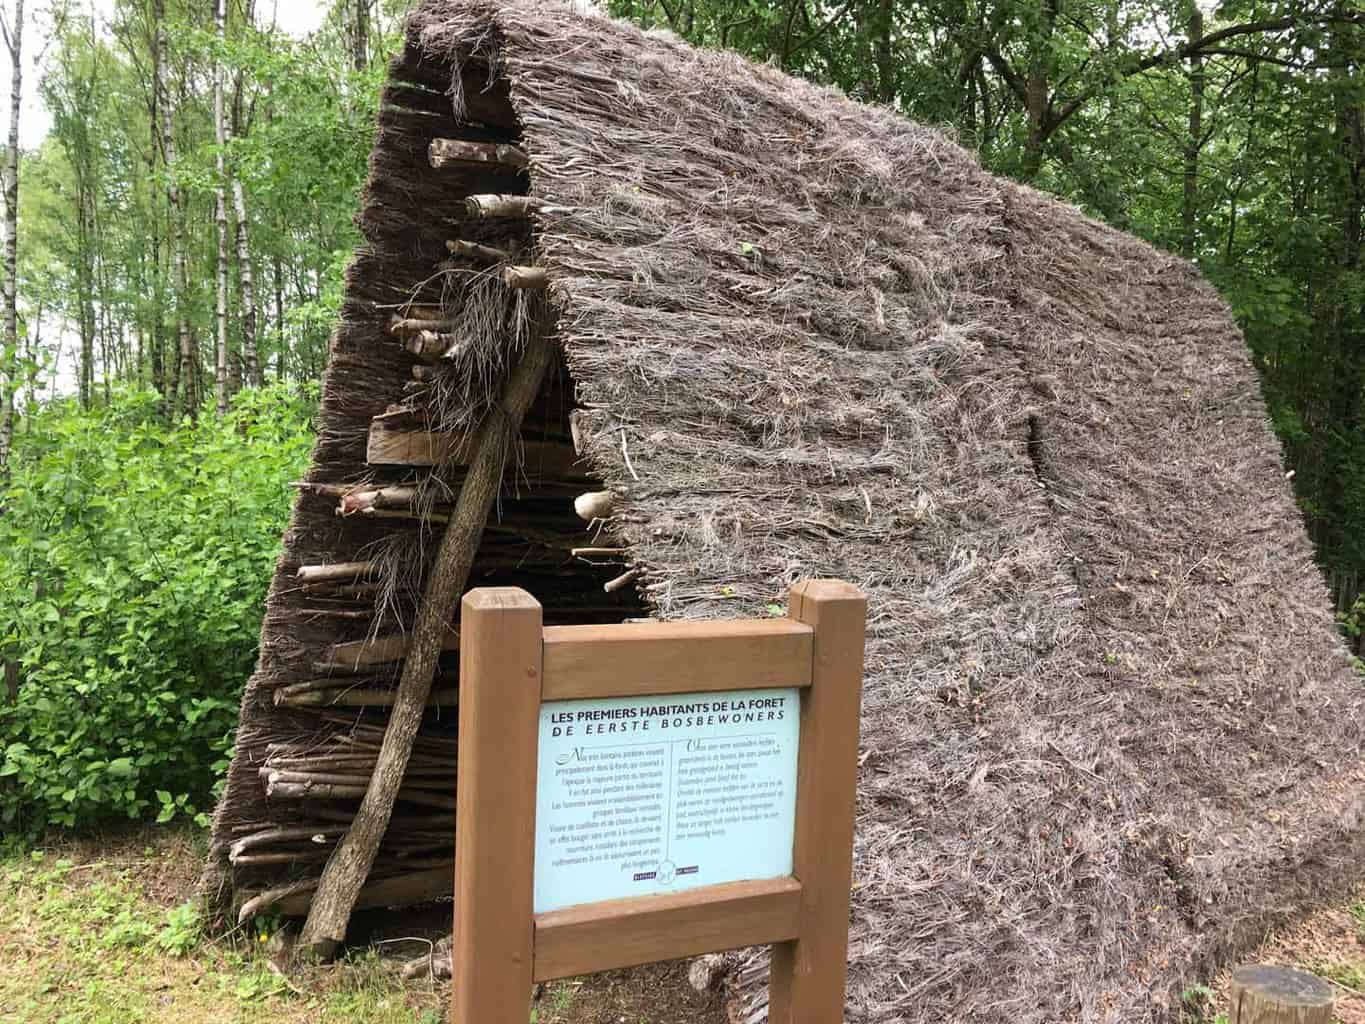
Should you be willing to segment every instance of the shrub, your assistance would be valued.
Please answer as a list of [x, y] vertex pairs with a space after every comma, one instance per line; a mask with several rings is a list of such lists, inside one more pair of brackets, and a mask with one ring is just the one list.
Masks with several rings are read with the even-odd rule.
[[162, 820], [203, 807], [228, 755], [240, 691], [255, 661], [264, 596], [290, 506], [288, 482], [306, 466], [316, 394], [276, 387], [239, 393], [228, 416], [167, 424], [158, 415], [159, 396], [149, 392], [124, 393], [102, 408], [83, 410], [70, 401], [56, 402], [35, 413], [16, 445], [0, 523], [0, 651], [18, 685], [17, 702], [10, 703], [0, 687], [0, 822], [6, 830], [85, 822], [104, 817], [158, 815]]

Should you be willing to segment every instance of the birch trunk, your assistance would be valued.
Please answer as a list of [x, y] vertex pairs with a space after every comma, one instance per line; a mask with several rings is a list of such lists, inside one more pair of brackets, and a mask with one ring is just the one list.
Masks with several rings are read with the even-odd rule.
[[[4, 181], [5, 217], [4, 240], [4, 323], [6, 348], [12, 360], [17, 360], [19, 349], [17, 310], [17, 232], [19, 181], [19, 127], [22, 87], [22, 36], [24, 20], [24, 0], [16, 0], [13, 24], [8, 27], [6, 41], [12, 63], [11, 102]], [[3, 402], [0, 406], [0, 478], [7, 477], [14, 430], [15, 398], [19, 383], [15, 364], [11, 362], [5, 373]]]
[[186, 312], [188, 301], [188, 271], [183, 232], [183, 215], [181, 197], [175, 169], [174, 102], [167, 81], [166, 57], [168, 50], [165, 27], [165, 0], [153, 0], [153, 16], [155, 24], [154, 51], [154, 85], [160, 105], [162, 158], [166, 174], [169, 211], [169, 240], [175, 275], [174, 285], [177, 329], [178, 356], [173, 383], [180, 411], [193, 415], [197, 407], [194, 349]]
[[[219, 415], [227, 414], [229, 389], [228, 374], [228, 319], [227, 302], [228, 280], [228, 231], [226, 205], [226, 166], [225, 153], [227, 138], [223, 71], [221, 60], [217, 60], [214, 69], [214, 111], [216, 148], [215, 219], [217, 239], [216, 354], [215, 389], [216, 405]], [[225, 37], [225, 19], [224, 0], [215, 0], [215, 30], [221, 43]]]

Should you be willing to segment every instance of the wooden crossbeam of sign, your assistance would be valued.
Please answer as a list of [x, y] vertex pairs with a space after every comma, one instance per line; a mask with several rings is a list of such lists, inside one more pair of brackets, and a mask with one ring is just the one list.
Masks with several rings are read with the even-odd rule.
[[858, 589], [836, 580], [810, 580], [790, 589], [788, 617], [762, 620], [543, 627], [541, 605], [519, 588], [476, 588], [462, 602], [452, 1015], [453, 1024], [524, 1024], [532, 982], [759, 944], [773, 944], [769, 1018], [775, 1024], [841, 1024], [844, 1010], [860, 700], [866, 603]]
[[[468, 438], [460, 438], [450, 434], [392, 426], [380, 417], [372, 422], [368, 435], [366, 460], [370, 465], [429, 466], [441, 464], [458, 465], [466, 464], [474, 451]], [[586, 479], [587, 469], [570, 443], [527, 440], [521, 443], [513, 468], [530, 479]]]

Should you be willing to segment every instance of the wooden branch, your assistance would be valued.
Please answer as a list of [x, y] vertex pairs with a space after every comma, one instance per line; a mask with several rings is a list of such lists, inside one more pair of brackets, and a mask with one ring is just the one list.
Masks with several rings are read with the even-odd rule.
[[452, 255], [464, 257], [481, 262], [494, 264], [511, 262], [515, 257], [515, 252], [511, 250], [505, 250], [461, 239], [446, 240], [446, 248]]
[[570, 556], [580, 558], [614, 558], [622, 556], [628, 553], [628, 549], [619, 547], [580, 547], [570, 549]]
[[[529, 341], [521, 361], [511, 373], [498, 407], [487, 416], [471, 449], [472, 458], [451, 521], [444, 532], [418, 609], [410, 646], [374, 773], [350, 829], [325, 867], [299, 940], [299, 948], [316, 955], [330, 956], [341, 942], [390, 820], [395, 800], [401, 798], [404, 775], [421, 725], [440, 652], [450, 631], [450, 612], [466, 584], [482, 532], [500, 488], [508, 459], [526, 413], [535, 399], [554, 356], [553, 342], [537, 330]], [[444, 880], [447, 885], [454, 879], [450, 871]]]
[[527, 218], [532, 214], [547, 208], [541, 200], [523, 195], [482, 194], [468, 197], [465, 202], [465, 214], [467, 219], [476, 220], [503, 218]]
[[378, 562], [358, 562], [336, 563], [331, 565], [301, 566], [295, 573], [296, 579], [305, 582], [313, 583], [325, 581], [348, 580], [370, 575], [379, 570]]
[[400, 318], [396, 316], [391, 320], [388, 330], [391, 335], [408, 335], [423, 331], [448, 332], [454, 327], [454, 321], [447, 319], [432, 319]]
[[[316, 784], [281, 781], [270, 786], [265, 794], [270, 798], [285, 800], [319, 800], [356, 799], [364, 797], [367, 790], [367, 784], [344, 785], [338, 784]], [[417, 804], [454, 810], [456, 804], [454, 797], [417, 789], [401, 788], [396, 793], [394, 799]], [[368, 784], [373, 785], [373, 776]]]
[[637, 579], [641, 574], [641, 569], [631, 569], [625, 573], [607, 582], [602, 586], [605, 593], [613, 593], [622, 589]]
[[418, 502], [419, 492], [416, 487], [403, 485], [394, 485], [385, 487], [352, 490], [342, 496], [338, 510], [340, 515], [348, 515], [371, 508], [411, 508]]
[[330, 854], [330, 848], [321, 848], [292, 851], [270, 852], [251, 854], [229, 854], [229, 862], [238, 867], [244, 867], [294, 863], [302, 863], [324, 861]]
[[352, 484], [338, 484], [318, 482], [296, 481], [290, 483], [290, 487], [300, 490], [308, 491], [323, 497], [341, 497], [353, 490], [356, 485]]
[[457, 358], [464, 350], [465, 346], [461, 337], [453, 333], [440, 333], [430, 330], [422, 330], [406, 338], [403, 346], [407, 351], [420, 359], [432, 362]]
[[296, 609], [295, 614], [311, 619], [330, 619], [342, 621], [350, 621], [367, 622], [372, 620], [379, 614], [377, 609], [373, 608], [363, 609], [356, 609], [329, 607], [304, 607]]
[[333, 825], [317, 825], [315, 826], [279, 827], [261, 830], [242, 837], [234, 841], [231, 845], [229, 853], [230, 858], [263, 845], [269, 845], [275, 842], [303, 840], [321, 844], [328, 842], [343, 834], [346, 829]]
[[502, 280], [505, 286], [511, 289], [524, 290], [538, 290], [546, 288], [548, 284], [548, 276], [545, 268], [537, 266], [507, 266], [502, 273]]
[[[267, 788], [267, 795], [273, 786], [282, 784], [359, 786], [367, 785], [373, 771], [352, 772], [294, 771], [266, 766], [259, 769], [258, 775]], [[455, 774], [453, 763], [445, 777], [406, 778], [403, 789], [434, 790], [448, 796]]]
[[458, 139], [436, 138], [429, 144], [428, 154], [430, 166], [435, 170], [450, 166], [486, 165], [516, 171], [528, 167], [529, 159], [527, 153], [520, 147], [512, 144], [488, 142], [477, 142]]
[[[331, 690], [318, 690], [289, 694], [277, 690], [273, 698], [275, 706], [294, 707], [385, 707], [393, 705], [395, 698], [393, 689], [351, 688], [338, 688]], [[426, 702], [427, 707], [454, 707], [457, 703], [459, 690], [453, 689], [432, 690]]]
[[612, 513], [615, 501], [614, 494], [609, 491], [586, 492], [575, 499], [574, 506], [576, 514], [583, 520], [588, 522], [609, 517]]
[[382, 518], [399, 519], [430, 524], [443, 524], [449, 521], [449, 514], [434, 511], [424, 514], [412, 509], [386, 509], [366, 508], [356, 514], [369, 518]]
[[[447, 897], [452, 894], [454, 877], [452, 857], [438, 867], [369, 882], [360, 889], [355, 900], [355, 910], [410, 905]], [[239, 923], [244, 923], [257, 914], [272, 910], [284, 916], [301, 916], [309, 913], [319, 881], [311, 879], [267, 891], [248, 901], [239, 913]]]
[[[324, 662], [337, 666], [345, 666], [345, 670], [354, 671], [360, 668], [396, 662], [404, 659], [409, 652], [410, 634], [395, 634], [375, 638], [334, 644]], [[459, 651], [458, 632], [453, 625], [446, 623], [440, 638], [440, 651]]]

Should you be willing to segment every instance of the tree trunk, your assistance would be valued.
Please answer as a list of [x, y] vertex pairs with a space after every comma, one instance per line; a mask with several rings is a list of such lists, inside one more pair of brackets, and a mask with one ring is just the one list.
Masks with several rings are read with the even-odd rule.
[[177, 178], [174, 127], [174, 103], [167, 79], [166, 57], [168, 52], [165, 24], [165, 0], [153, 0], [154, 38], [153, 42], [154, 88], [157, 94], [161, 118], [161, 145], [163, 164], [166, 174], [169, 221], [168, 237], [175, 276], [174, 283], [178, 355], [173, 376], [173, 387], [179, 412], [195, 415], [197, 404], [193, 341], [186, 312], [189, 301], [188, 273], [181, 196]]
[[[259, 320], [254, 271], [250, 246], [250, 229], [243, 184], [230, 164], [229, 173], [234, 216], [236, 221], [235, 236], [238, 264], [240, 299], [240, 333], [246, 384], [258, 388], [263, 382], [259, 351]], [[235, 77], [231, 121], [227, 139], [241, 138], [244, 131], [242, 119], [242, 102], [243, 80], [240, 73]]]
[[[1182, 224], [1180, 254], [1189, 260], [1194, 256], [1197, 217], [1199, 160], [1203, 141], [1202, 117], [1205, 87], [1205, 76], [1202, 53], [1196, 51], [1189, 56], [1189, 79], [1191, 91], [1187, 136], [1184, 150]], [[1188, 22], [1188, 39], [1192, 42], [1203, 36], [1203, 14], [1197, 5], [1192, 7]]]
[[363, 72], [368, 66], [369, 17], [372, 0], [355, 0], [354, 7], [354, 19], [352, 25], [352, 54], [354, 71]]
[[273, 259], [273, 284], [275, 329], [277, 350], [276, 357], [276, 378], [281, 381], [285, 379], [287, 366], [286, 360], [287, 348], [283, 305], [284, 283], [282, 258], [277, 252]]
[[7, 478], [14, 430], [15, 398], [19, 384], [17, 367], [19, 350], [17, 306], [17, 231], [19, 188], [19, 126], [22, 90], [22, 36], [24, 21], [24, 0], [16, 0], [14, 18], [6, 40], [12, 64], [11, 103], [4, 180], [5, 215], [4, 243], [4, 334], [7, 357], [3, 383], [4, 393], [0, 408], [0, 479]]
[[[217, 239], [216, 350], [215, 388], [216, 407], [220, 416], [228, 411], [229, 386], [228, 375], [228, 316], [227, 303], [228, 281], [228, 234], [226, 192], [226, 166], [225, 153], [227, 137], [223, 71], [221, 59], [217, 59], [214, 68], [214, 112], [216, 148], [215, 219]], [[221, 45], [225, 39], [225, 17], [224, 0], [215, 0], [215, 30]]]
[[249, 229], [244, 192], [241, 182], [234, 176], [232, 180], [232, 193], [236, 224], [236, 239], [241, 299], [241, 316], [240, 327], [247, 383], [254, 387], [260, 387], [263, 383], [257, 337], [258, 318], [249, 240]]
[[354, 906], [369, 873], [400, 789], [432, 684], [438, 656], [448, 633], [451, 611], [466, 583], [473, 558], [501, 482], [506, 458], [551, 361], [553, 343], [537, 331], [509, 379], [500, 404], [484, 419], [453, 517], [446, 528], [428, 577], [376, 768], [350, 829], [325, 867], [300, 939], [299, 948], [328, 958], [343, 939]]

